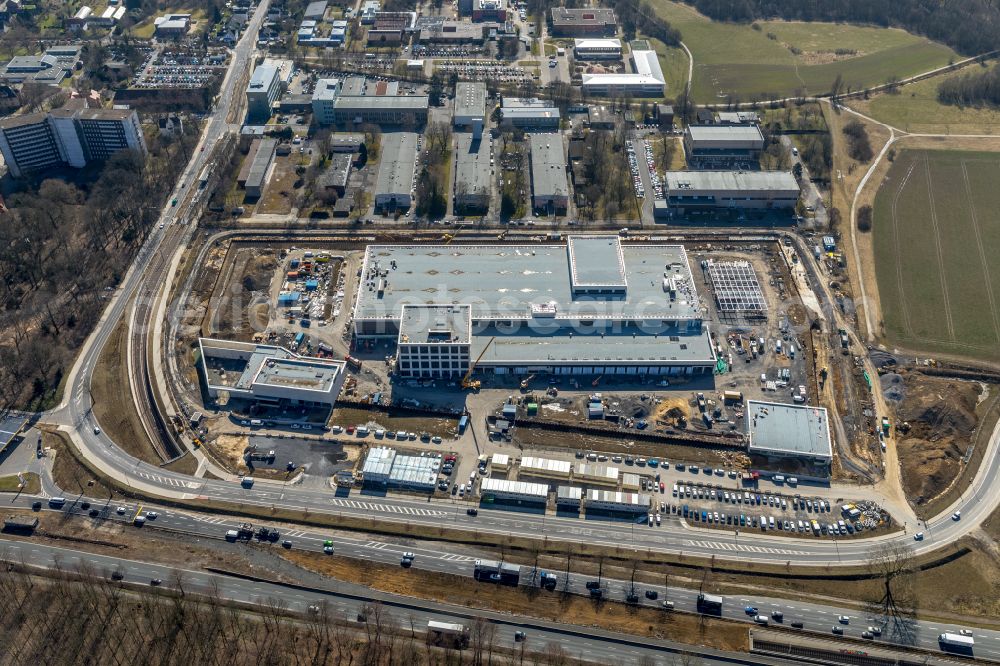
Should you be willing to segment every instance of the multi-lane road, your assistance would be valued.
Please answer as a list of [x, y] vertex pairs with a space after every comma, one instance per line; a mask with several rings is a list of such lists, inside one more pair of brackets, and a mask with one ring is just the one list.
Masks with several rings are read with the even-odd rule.
[[375, 591], [363, 586], [344, 583], [321, 587], [307, 587], [200, 570], [181, 568], [103, 555], [86, 553], [25, 541], [2, 540], [0, 544], [0, 558], [40, 569], [58, 569], [63, 572], [82, 571], [109, 579], [114, 571], [120, 573], [123, 585], [148, 586], [153, 579], [161, 581], [160, 588], [169, 590], [180, 576], [187, 594], [202, 594], [225, 601], [261, 606], [272, 600], [280, 601], [288, 611], [308, 614], [310, 606], [325, 604], [328, 615], [349, 622], [354, 621], [364, 606], [378, 601], [386, 609], [389, 622], [405, 630], [413, 625], [418, 632], [430, 620], [468, 624], [477, 616], [493, 622], [496, 629], [493, 643], [498, 650], [520, 651], [522, 645], [514, 641], [514, 631], [522, 631], [527, 635], [523, 645], [525, 653], [546, 652], [550, 646], [558, 646], [570, 657], [593, 663], [635, 663], [679, 652], [696, 655], [700, 664], [764, 664], [770, 666], [784, 666], [793, 662], [771, 657], [745, 656], [654, 639], [641, 638], [593, 628], [531, 619], [514, 619], [508, 614], [485, 611], [474, 611], [450, 604], [422, 601]]
[[[742, 594], [727, 597], [721, 617], [752, 623], [752, 618], [744, 611], [747, 606], [755, 607], [765, 616], [776, 610], [784, 612], [784, 625], [797, 621], [803, 622], [803, 630], [832, 636], [832, 626], [842, 626], [845, 636], [858, 639], [868, 626], [879, 626], [883, 631], [879, 644], [899, 644], [936, 650], [938, 635], [943, 632], [956, 632], [966, 627], [955, 624], [924, 620], [899, 621], [881, 618], [854, 609], [801, 601], [790, 601], [759, 595]], [[313, 529], [279, 527], [280, 537], [269, 547], [281, 550], [283, 541], [288, 540], [292, 549], [320, 553], [327, 542], [332, 542], [335, 555], [397, 566], [404, 551], [416, 554], [411, 568], [455, 576], [472, 577], [475, 558], [466, 551], [451, 550], [444, 544], [403, 546], [373, 538], [326, 533]], [[66, 507], [60, 510], [80, 520], [119, 523], [127, 529], [146, 530], [164, 530], [187, 538], [224, 539], [226, 531], [238, 528], [240, 520], [231, 518], [131, 503], [107, 504], [107, 499], [70, 498]], [[695, 612], [697, 590], [679, 587], [666, 588], [661, 584], [636, 583], [640, 605], [656, 608], [665, 600], [673, 601], [677, 611]], [[1000, 660], [1000, 632], [975, 629], [976, 656]], [[589, 594], [585, 583], [594, 580], [595, 576], [553, 570], [559, 577], [557, 590], [583, 595]], [[631, 587], [629, 581], [605, 578], [601, 581], [608, 590], [608, 598], [621, 603]], [[139, 509], [144, 513], [154, 509], [158, 515], [140, 528], [128, 528]], [[523, 566], [521, 584], [537, 586], [537, 579], [532, 579], [530, 566]], [[91, 518], [82, 506], [84, 500], [104, 512], [97, 518]], [[11, 503], [26, 509], [37, 498], [23, 496]], [[227, 544], [236, 554], [247, 545], [243, 540]], [[656, 591], [656, 599], [646, 599], [645, 590]], [[841, 615], [850, 618], [846, 626], [838, 621]], [[118, 513], [118, 507], [124, 507], [124, 513]], [[43, 503], [43, 511], [51, 510]]]

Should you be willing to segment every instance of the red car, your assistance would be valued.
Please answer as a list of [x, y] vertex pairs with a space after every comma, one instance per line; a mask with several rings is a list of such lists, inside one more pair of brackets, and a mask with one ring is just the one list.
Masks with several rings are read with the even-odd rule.
[[355, 431], [355, 427], [353, 426], [348, 426], [346, 429], [346, 433], [349, 434], [353, 434]]
[[445, 462], [453, 462], [457, 459], [455, 455], [448, 455], [443, 458], [444, 463]]
[[661, 481], [659, 485], [660, 491], [662, 493], [666, 492], [665, 491], [665, 486], [664, 482]]

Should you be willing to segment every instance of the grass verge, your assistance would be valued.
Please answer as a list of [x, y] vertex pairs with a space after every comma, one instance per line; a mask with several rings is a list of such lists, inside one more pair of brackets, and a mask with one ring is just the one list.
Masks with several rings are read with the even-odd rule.
[[21, 487], [21, 479], [17, 474], [0, 477], [0, 492], [22, 492], [28, 494], [37, 494], [40, 490], [40, 480], [37, 474], [31, 473], [25, 473], [21, 475], [24, 479], [24, 488]]

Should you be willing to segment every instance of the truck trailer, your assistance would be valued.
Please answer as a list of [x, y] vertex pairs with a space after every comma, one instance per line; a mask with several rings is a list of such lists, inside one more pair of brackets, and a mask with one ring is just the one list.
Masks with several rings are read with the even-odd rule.
[[967, 654], [971, 654], [975, 643], [973, 636], [962, 635], [957, 633], [946, 632], [939, 635], [938, 640], [940, 646], [942, 650]]
[[431, 620], [427, 626], [427, 642], [432, 645], [439, 646], [449, 646], [460, 649], [468, 646], [470, 629], [465, 625], [457, 623], [450, 623]]
[[721, 615], [724, 598], [722, 596], [702, 593], [697, 596], [697, 608], [698, 612], [704, 614]]
[[514, 586], [518, 585], [521, 569], [522, 568], [518, 565], [492, 560], [476, 560], [474, 564], [474, 578], [479, 581], [496, 582]]

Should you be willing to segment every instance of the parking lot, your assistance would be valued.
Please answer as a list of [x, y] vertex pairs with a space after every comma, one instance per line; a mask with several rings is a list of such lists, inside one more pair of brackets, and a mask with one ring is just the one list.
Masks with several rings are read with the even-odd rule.
[[460, 76], [474, 80], [484, 78], [492, 79], [502, 82], [519, 82], [533, 78], [534, 74], [528, 72], [525, 67], [508, 65], [501, 62], [485, 60], [445, 60], [436, 63], [436, 70], [447, 74], [456, 73]]
[[159, 53], [151, 52], [137, 74], [131, 87], [148, 89], [171, 88], [197, 88], [203, 86], [213, 77], [224, 71], [225, 62], [211, 62], [206, 57], [184, 53], [163, 52]]

